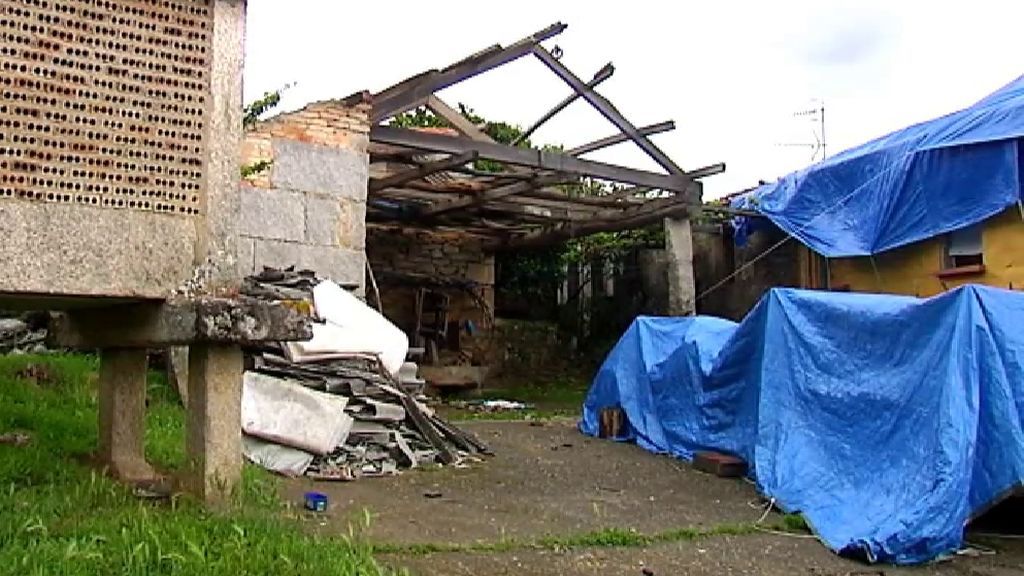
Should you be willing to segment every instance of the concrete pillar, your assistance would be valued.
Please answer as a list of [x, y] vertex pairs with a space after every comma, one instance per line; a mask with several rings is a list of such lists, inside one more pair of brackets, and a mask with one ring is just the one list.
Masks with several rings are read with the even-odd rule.
[[147, 364], [147, 351], [143, 349], [104, 349], [101, 353], [101, 362], [99, 380], [99, 454], [101, 462], [115, 478], [128, 482], [150, 481], [156, 478], [156, 473], [146, 462], [144, 454], [145, 408]]
[[189, 346], [173, 346], [167, 350], [167, 375], [168, 379], [177, 390], [183, 406], [188, 406]]
[[696, 290], [693, 263], [693, 249], [690, 219], [679, 219], [669, 218], [664, 221], [666, 244], [668, 284], [668, 314], [673, 316], [690, 315], [695, 313]]
[[243, 363], [242, 352], [238, 346], [198, 344], [191, 347], [188, 378], [188, 390], [186, 450], [191, 469], [187, 480], [189, 491], [210, 503], [223, 500], [230, 495], [240, 481], [242, 466], [241, 431], [241, 394]]

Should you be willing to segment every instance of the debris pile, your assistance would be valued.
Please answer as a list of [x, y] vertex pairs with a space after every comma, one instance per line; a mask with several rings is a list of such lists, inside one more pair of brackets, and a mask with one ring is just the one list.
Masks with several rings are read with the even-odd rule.
[[21, 318], [0, 318], [0, 354], [16, 353], [40, 353], [46, 351], [45, 342], [47, 335], [45, 323], [41, 326], [33, 326], [38, 322], [33, 322], [30, 316], [27, 321]]
[[404, 469], [433, 464], [450, 465], [491, 451], [474, 436], [441, 419], [422, 402], [422, 380], [416, 379], [416, 365], [406, 361], [408, 338], [382, 316], [336, 284], [318, 280], [313, 273], [290, 270], [267, 270], [246, 280], [242, 292], [249, 296], [308, 306], [316, 319], [312, 341], [297, 343], [285, 343], [250, 352], [243, 385], [242, 424], [245, 454], [250, 460], [266, 468], [288, 476], [304, 476], [322, 480], [346, 480], [395, 474]]

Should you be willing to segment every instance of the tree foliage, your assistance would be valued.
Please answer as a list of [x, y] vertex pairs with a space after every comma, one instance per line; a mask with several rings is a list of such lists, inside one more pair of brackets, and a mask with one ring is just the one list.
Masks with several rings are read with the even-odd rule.
[[[251, 128], [264, 116], [280, 104], [282, 93], [292, 85], [286, 85], [281, 88], [266, 92], [258, 99], [243, 106], [243, 129]], [[266, 160], [261, 160], [250, 164], [241, 166], [240, 172], [243, 179], [252, 177], [270, 168], [272, 161]]]

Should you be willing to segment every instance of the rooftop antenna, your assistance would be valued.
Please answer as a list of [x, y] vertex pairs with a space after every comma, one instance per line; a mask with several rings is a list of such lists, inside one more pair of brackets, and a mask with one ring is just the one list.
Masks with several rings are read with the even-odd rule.
[[827, 144], [825, 134], [825, 108], [824, 101], [816, 98], [813, 102], [813, 107], [792, 113], [794, 117], [802, 118], [806, 118], [819, 125], [817, 131], [812, 130], [812, 135], [814, 139], [814, 143], [781, 143], [776, 145], [783, 147], [791, 147], [812, 148], [811, 161], [824, 160], [827, 156]]

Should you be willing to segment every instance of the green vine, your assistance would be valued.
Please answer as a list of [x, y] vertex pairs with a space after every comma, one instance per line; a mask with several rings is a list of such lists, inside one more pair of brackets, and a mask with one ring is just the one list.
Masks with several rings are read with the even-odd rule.
[[[256, 125], [262, 117], [279, 105], [284, 91], [290, 88], [292, 84], [288, 84], [277, 90], [265, 92], [261, 98], [243, 106], [243, 129], [249, 129]], [[240, 171], [242, 179], [247, 179], [257, 175], [269, 169], [273, 162], [269, 160], [261, 160], [250, 164], [241, 166]]]

